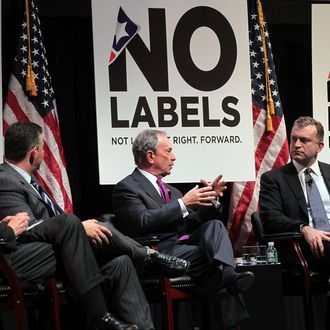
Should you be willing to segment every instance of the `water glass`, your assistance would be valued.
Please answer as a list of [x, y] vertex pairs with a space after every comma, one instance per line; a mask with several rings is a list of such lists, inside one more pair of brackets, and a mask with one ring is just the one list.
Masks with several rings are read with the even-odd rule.
[[243, 265], [253, 265], [257, 263], [257, 246], [243, 246], [242, 251], [242, 255]]
[[267, 246], [265, 245], [258, 245], [257, 247], [256, 245], [257, 251], [256, 260], [258, 264], [267, 264], [267, 253], [266, 255]]

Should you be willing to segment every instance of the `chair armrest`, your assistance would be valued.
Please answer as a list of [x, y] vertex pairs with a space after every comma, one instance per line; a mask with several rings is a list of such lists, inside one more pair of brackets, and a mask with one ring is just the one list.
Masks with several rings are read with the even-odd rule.
[[276, 242], [277, 241], [287, 241], [300, 239], [302, 238], [302, 234], [298, 232], [283, 232], [285, 233], [267, 234], [262, 235], [262, 240], [267, 242], [272, 241]]
[[133, 239], [142, 245], [147, 246], [153, 246], [157, 245], [160, 241], [160, 239], [155, 235], [151, 235], [153, 236], [146, 236], [136, 237]]

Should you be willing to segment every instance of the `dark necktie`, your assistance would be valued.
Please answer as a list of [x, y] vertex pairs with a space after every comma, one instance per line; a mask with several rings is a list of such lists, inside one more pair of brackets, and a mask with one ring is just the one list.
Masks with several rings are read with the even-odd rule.
[[37, 190], [40, 195], [42, 199], [49, 207], [50, 214], [50, 216], [59, 215], [60, 213], [61, 212], [57, 209], [56, 204], [53, 200], [42, 187], [40, 184], [35, 181], [32, 180], [31, 183], [32, 186]]
[[323, 202], [316, 184], [311, 175], [312, 170], [309, 168], [307, 168], [304, 173], [305, 173], [305, 180], [307, 193], [308, 201], [315, 227], [315, 228], [326, 231], [330, 231], [330, 227], [326, 212], [325, 211]]
[[162, 200], [163, 198], [164, 203], [168, 203], [170, 202], [169, 191], [166, 186], [164, 182], [160, 179], [157, 179], [157, 183], [160, 189]]

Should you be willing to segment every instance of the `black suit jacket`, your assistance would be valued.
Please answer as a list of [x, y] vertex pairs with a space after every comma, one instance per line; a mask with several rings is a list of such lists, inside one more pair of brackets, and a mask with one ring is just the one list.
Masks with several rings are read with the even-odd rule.
[[[266, 233], [288, 232], [299, 231], [300, 224], [308, 224], [309, 222], [306, 200], [295, 168], [292, 162], [279, 168], [265, 173], [261, 176], [260, 195], [259, 201], [260, 205], [260, 212], [263, 222]], [[330, 165], [319, 161], [319, 166], [328, 191], [330, 192]]]
[[120, 231], [131, 237], [137, 237], [142, 235], [155, 234], [160, 235], [161, 240], [160, 247], [168, 247], [173, 245], [180, 234], [192, 232], [196, 228], [204, 221], [211, 219], [219, 218], [219, 213], [214, 207], [202, 207], [195, 210], [188, 209], [189, 213], [187, 217], [183, 218], [180, 206], [177, 199], [182, 197], [182, 193], [172, 185], [165, 184], [170, 192], [171, 202], [165, 204], [157, 191], [151, 183], [139, 170], [135, 169], [132, 174], [128, 176], [118, 183], [113, 190], [113, 209], [116, 216], [116, 225]]

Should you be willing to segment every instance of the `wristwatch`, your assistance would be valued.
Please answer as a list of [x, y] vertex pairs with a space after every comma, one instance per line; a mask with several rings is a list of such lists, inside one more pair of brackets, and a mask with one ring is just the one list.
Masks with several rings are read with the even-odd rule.
[[211, 202], [216, 209], [219, 209], [221, 207], [221, 203], [217, 200], [212, 200]]
[[301, 224], [299, 228], [300, 233], [302, 229], [302, 228], [309, 225], [305, 224]]

